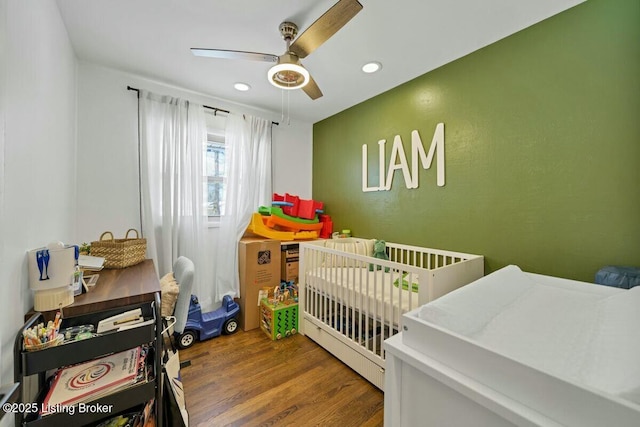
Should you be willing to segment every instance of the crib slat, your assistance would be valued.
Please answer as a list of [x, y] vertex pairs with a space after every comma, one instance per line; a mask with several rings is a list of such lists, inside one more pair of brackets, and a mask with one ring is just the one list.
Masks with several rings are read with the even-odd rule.
[[[430, 277], [429, 271], [466, 261], [472, 255], [387, 243], [389, 261], [383, 261], [367, 256], [349, 253], [324, 246], [324, 242], [309, 244], [301, 245], [304, 270], [300, 272], [301, 287], [305, 296], [302, 300], [301, 314], [307, 318], [312, 318], [328, 332], [334, 331], [341, 342], [367, 352], [369, 361], [378, 360], [379, 366], [383, 367], [385, 355], [382, 342], [399, 331], [402, 315], [420, 304], [420, 295], [412, 290], [412, 284]], [[369, 272], [369, 264], [375, 268]], [[389, 267], [389, 272], [385, 273], [385, 267]], [[402, 288], [406, 281], [407, 289]], [[426, 291], [422, 297], [427, 297]]]

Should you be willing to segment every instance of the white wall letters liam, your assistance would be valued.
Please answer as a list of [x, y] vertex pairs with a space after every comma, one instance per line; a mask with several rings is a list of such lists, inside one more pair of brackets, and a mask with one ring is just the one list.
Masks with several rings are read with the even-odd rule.
[[445, 148], [444, 123], [437, 123], [428, 154], [425, 151], [421, 139], [417, 130], [411, 131], [411, 170], [409, 167], [402, 140], [399, 134], [395, 136], [388, 166], [385, 172], [386, 162], [386, 140], [378, 141], [379, 161], [379, 181], [378, 186], [368, 186], [368, 147], [365, 143], [362, 146], [362, 192], [381, 191], [390, 191], [395, 171], [401, 169], [406, 189], [413, 189], [418, 188], [419, 184], [418, 180], [419, 176], [418, 162], [420, 161], [422, 168], [426, 170], [431, 167], [435, 156], [437, 175], [436, 185], [441, 187], [445, 185], [445, 169], [444, 152]]

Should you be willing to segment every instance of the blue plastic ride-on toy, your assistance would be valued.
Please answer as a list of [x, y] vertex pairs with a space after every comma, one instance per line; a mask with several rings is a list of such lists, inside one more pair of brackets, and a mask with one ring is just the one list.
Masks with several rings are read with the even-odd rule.
[[221, 307], [211, 312], [205, 313], [201, 313], [201, 307], [196, 296], [191, 294], [191, 298], [187, 320], [184, 330], [181, 334], [176, 333], [176, 340], [179, 348], [185, 349], [194, 344], [196, 340], [201, 341], [216, 337], [222, 333], [227, 334], [232, 334], [236, 332], [239, 326], [237, 318], [240, 310], [239, 305], [229, 296], [224, 296]]

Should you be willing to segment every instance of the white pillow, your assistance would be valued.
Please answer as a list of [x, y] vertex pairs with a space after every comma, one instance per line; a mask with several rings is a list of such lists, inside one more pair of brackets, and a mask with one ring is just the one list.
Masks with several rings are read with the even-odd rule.
[[342, 238], [338, 239], [329, 239], [326, 241], [324, 246], [329, 249], [345, 252], [344, 256], [341, 255], [327, 254], [324, 261], [324, 265], [328, 267], [339, 267], [366, 266], [364, 262], [358, 262], [351, 258], [350, 259], [348, 254], [354, 254], [366, 256], [372, 256], [375, 239], [365, 240], [360, 240], [349, 238]]

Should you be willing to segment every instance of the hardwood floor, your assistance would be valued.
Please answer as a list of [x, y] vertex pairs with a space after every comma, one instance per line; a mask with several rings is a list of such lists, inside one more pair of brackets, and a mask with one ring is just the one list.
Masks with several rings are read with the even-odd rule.
[[179, 351], [181, 361], [189, 360], [191, 364], [181, 370], [185, 395], [191, 426], [383, 426], [383, 393], [311, 340], [299, 334], [279, 341], [272, 341], [259, 329], [247, 332], [240, 331], [233, 335], [218, 337], [199, 343], [188, 349]]

